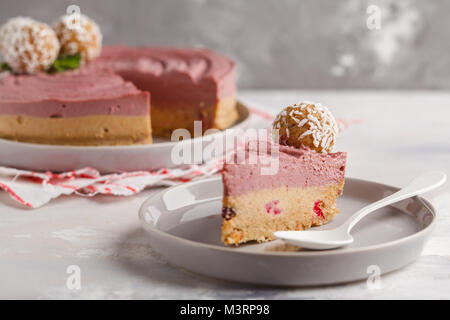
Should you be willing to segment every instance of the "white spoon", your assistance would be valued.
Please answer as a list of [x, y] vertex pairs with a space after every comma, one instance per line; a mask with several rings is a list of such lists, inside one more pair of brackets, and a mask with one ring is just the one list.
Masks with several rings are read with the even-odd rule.
[[423, 174], [416, 178], [403, 188], [391, 195], [367, 206], [354, 213], [347, 221], [340, 226], [331, 230], [313, 231], [278, 231], [274, 233], [275, 237], [297, 246], [308, 249], [321, 250], [337, 248], [347, 245], [355, 241], [350, 234], [351, 229], [362, 219], [370, 213], [375, 211], [383, 207], [408, 198], [431, 191], [445, 183], [446, 179], [446, 174], [438, 171], [434, 171]]

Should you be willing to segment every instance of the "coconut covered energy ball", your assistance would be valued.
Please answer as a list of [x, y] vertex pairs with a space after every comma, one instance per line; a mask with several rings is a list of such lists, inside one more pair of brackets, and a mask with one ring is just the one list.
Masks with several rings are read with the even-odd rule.
[[323, 106], [319, 103], [307, 102], [302, 102], [292, 106], [288, 106], [279, 113], [273, 123], [273, 129], [278, 129], [279, 133], [280, 143], [292, 146], [299, 148], [302, 144], [319, 153], [330, 153], [335, 143], [336, 137], [338, 133], [338, 126], [336, 120], [327, 107]]
[[54, 28], [61, 46], [60, 56], [66, 56], [80, 54], [83, 62], [89, 62], [98, 56], [101, 52], [102, 40], [102, 35], [100, 29], [96, 23], [88, 17], [82, 14], [73, 15], [64, 15], [55, 23]]
[[31, 74], [48, 69], [58, 56], [60, 46], [56, 35], [53, 29], [46, 24], [39, 22], [27, 17], [17, 17], [11, 19], [0, 28], [0, 50], [3, 62], [7, 63], [15, 73], [29, 73]]

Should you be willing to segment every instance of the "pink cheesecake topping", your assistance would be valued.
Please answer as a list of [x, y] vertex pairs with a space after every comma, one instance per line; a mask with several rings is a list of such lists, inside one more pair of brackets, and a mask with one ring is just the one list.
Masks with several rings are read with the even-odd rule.
[[121, 75], [125, 79], [131, 81], [140, 89], [150, 91], [152, 95], [152, 103], [164, 105], [170, 105], [176, 103], [186, 103], [209, 106], [216, 103], [218, 99], [234, 96], [236, 91], [234, 76], [234, 62], [224, 56], [206, 49], [167, 48], [161, 47], [138, 47], [111, 46], [103, 48], [101, 56], [90, 66], [96, 68], [109, 68]]
[[[19, 114], [40, 117], [61, 117], [66, 118], [90, 115], [120, 115], [139, 116], [149, 114], [149, 94], [138, 89], [130, 82], [125, 81], [119, 76], [109, 71], [95, 71], [87, 70], [53, 74], [23, 75], [11, 75], [0, 79], [0, 114], [7, 115], [14, 115]], [[110, 101], [114, 99], [114, 105]]]
[[243, 163], [229, 162], [225, 163], [222, 174], [224, 183], [225, 195], [239, 195], [262, 189], [272, 189], [282, 187], [291, 187], [300, 188], [321, 186], [340, 183], [344, 180], [346, 160], [346, 153], [341, 152], [325, 154], [318, 153], [302, 145], [299, 149], [292, 147], [279, 145], [278, 162], [278, 171], [273, 175], [266, 175], [262, 174], [263, 168], [272, 155], [271, 148], [267, 148], [267, 152], [263, 154], [258, 154], [258, 162], [253, 164], [248, 161], [250, 153], [255, 151], [251, 148], [247, 147], [246, 152], [246, 161]]

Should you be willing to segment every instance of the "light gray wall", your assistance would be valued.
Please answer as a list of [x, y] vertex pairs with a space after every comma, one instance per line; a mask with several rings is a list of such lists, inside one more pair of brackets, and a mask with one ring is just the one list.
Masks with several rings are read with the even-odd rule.
[[[121, 43], [133, 45], [140, 44], [182, 46], [205, 46], [231, 56], [238, 62], [238, 80], [241, 88], [431, 88], [450, 89], [450, 0], [371, 0], [192, 0], [82, 0], [78, 1], [44, 0], [0, 0], [0, 23], [4, 23], [10, 16], [25, 15], [50, 23], [63, 13], [70, 4], [79, 4], [82, 12], [96, 20], [102, 28], [105, 44]], [[367, 26], [367, 7], [374, 4], [381, 8], [381, 30], [370, 30]]]

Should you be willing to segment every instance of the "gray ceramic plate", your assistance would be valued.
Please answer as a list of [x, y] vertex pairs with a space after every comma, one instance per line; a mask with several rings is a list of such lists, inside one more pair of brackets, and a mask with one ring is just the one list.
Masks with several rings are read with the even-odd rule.
[[[174, 208], [185, 199], [197, 199], [221, 196], [223, 188], [220, 176], [209, 179], [197, 181], [169, 188], [145, 201], [140, 210], [140, 218], [149, 235], [152, 247], [164, 256], [170, 263], [195, 273], [231, 281], [283, 286], [333, 284], [365, 279], [376, 270], [385, 273], [398, 269], [414, 261], [420, 254], [434, 224], [436, 212], [432, 205], [422, 198], [416, 197], [400, 202], [393, 206], [381, 209], [365, 218], [351, 231], [356, 241], [348, 247], [326, 251], [308, 251], [286, 244], [279, 240], [262, 244], [253, 243], [237, 247], [227, 247], [220, 243], [221, 205], [220, 200], [196, 206], [187, 210], [182, 209], [168, 210]], [[359, 179], [347, 178], [343, 196], [337, 201], [341, 212], [330, 224], [319, 228], [331, 228], [341, 223], [351, 214], [363, 206], [395, 192], [398, 188]]]

